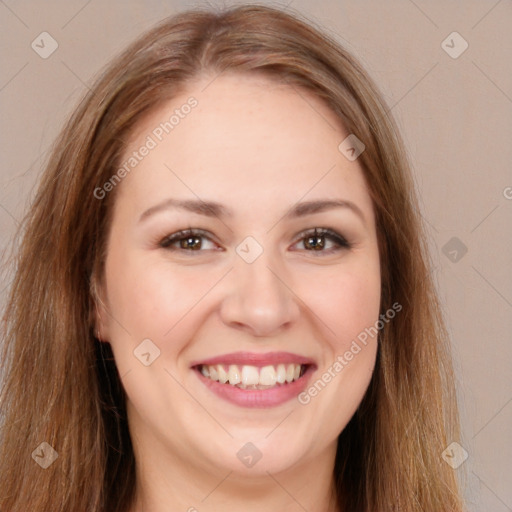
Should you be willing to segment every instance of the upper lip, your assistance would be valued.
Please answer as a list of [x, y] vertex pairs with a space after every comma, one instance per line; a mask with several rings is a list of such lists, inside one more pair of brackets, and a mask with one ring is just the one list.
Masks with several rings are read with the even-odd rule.
[[191, 367], [203, 365], [215, 365], [219, 364], [234, 365], [248, 365], [261, 367], [269, 365], [274, 365], [282, 363], [289, 364], [314, 365], [314, 361], [310, 358], [288, 352], [279, 352], [258, 353], [248, 352], [236, 352], [217, 356], [192, 363]]

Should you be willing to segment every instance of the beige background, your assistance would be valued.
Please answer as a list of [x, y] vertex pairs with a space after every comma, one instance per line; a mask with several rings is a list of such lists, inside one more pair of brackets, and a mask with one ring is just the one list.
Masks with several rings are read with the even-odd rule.
[[[291, 1], [288, 6], [320, 24], [358, 57], [383, 90], [408, 146], [422, 200], [423, 214], [430, 227], [436, 277], [452, 335], [464, 429], [464, 447], [470, 456], [456, 472], [466, 471], [468, 511], [512, 511], [512, 444], [512, 339], [511, 221], [512, 217], [512, 1], [474, 0], [465, 2], [394, 0], [385, 2], [358, 0]], [[79, 0], [42, 2], [18, 0], [0, 0], [0, 36], [2, 59], [0, 82], [2, 163], [0, 169], [0, 245], [4, 252], [26, 207], [46, 153], [62, 121], [101, 67], [133, 38], [159, 20], [187, 6], [208, 4], [204, 2], [118, 0], [107, 2]], [[42, 59], [30, 46], [42, 31], [48, 31], [60, 46], [48, 59]], [[470, 45], [456, 60], [443, 51], [441, 43], [456, 30]], [[467, 247], [467, 253], [455, 263], [441, 249], [454, 236]], [[4, 298], [9, 279], [5, 275], [0, 286]], [[211, 1], [217, 6], [235, 3]]]

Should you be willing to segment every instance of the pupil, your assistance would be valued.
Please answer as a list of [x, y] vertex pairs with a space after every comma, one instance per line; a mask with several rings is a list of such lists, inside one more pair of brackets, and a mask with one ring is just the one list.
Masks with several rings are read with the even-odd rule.
[[[194, 248], [192, 249], [200, 248], [201, 244], [199, 237], [188, 237], [190, 238], [183, 239], [181, 244], [182, 248], [186, 249], [187, 248]], [[194, 241], [197, 241], [197, 244], [194, 244]], [[191, 245], [186, 245], [189, 244]]]
[[312, 248], [316, 250], [324, 247], [324, 243], [322, 241], [318, 243], [313, 242], [316, 240], [322, 240], [322, 237], [320, 236], [315, 236], [313, 237], [309, 237], [307, 240], [307, 245], [312, 246]]

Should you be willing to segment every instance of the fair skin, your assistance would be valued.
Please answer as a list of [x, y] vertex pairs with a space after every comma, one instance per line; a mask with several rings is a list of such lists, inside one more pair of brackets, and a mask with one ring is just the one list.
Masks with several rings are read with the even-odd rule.
[[[346, 160], [337, 147], [347, 135], [333, 113], [315, 96], [256, 76], [228, 75], [202, 77], [138, 125], [126, 149], [126, 157], [141, 147], [149, 134], [193, 95], [199, 104], [137, 164], [118, 187], [108, 245], [98, 329], [102, 340], [110, 342], [127, 396], [128, 421], [137, 463], [137, 501], [131, 512], [182, 510], [205, 512], [223, 510], [335, 511], [332, 477], [337, 438], [360, 404], [371, 378], [377, 350], [377, 339], [372, 339], [305, 405], [294, 396], [277, 404], [264, 403], [257, 407], [232, 402], [213, 392], [194, 363], [240, 351], [259, 355], [286, 352], [309, 360], [306, 390], [332, 367], [338, 355], [344, 354], [358, 334], [378, 320], [380, 297], [380, 267], [373, 207], [359, 162]], [[163, 208], [140, 219], [143, 212], [169, 199], [215, 201], [232, 210], [232, 217], [207, 216], [184, 210]], [[297, 217], [284, 217], [299, 201], [342, 200], [356, 205], [327, 209]], [[147, 338], [161, 351], [159, 357], [146, 367], [133, 352]], [[190, 227], [205, 230], [206, 236], [186, 236], [166, 248], [158, 245], [166, 236]], [[330, 236], [298, 235], [314, 228], [331, 228], [347, 240], [351, 248], [340, 246]], [[264, 250], [251, 264], [236, 249], [250, 235], [258, 244], [240, 246], [247, 251]], [[251, 455], [262, 455], [250, 468], [236, 455], [244, 445]], [[326, 244], [322, 250], [311, 249], [314, 244]]]

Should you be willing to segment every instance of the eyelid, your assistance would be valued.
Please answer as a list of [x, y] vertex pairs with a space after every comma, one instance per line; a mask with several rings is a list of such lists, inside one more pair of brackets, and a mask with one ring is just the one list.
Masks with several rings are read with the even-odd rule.
[[317, 251], [311, 250], [305, 252], [313, 253], [313, 255], [330, 254], [345, 249], [349, 249], [353, 246], [345, 237], [336, 230], [331, 228], [325, 227], [317, 227], [313, 228], [307, 229], [299, 233], [296, 237], [298, 238], [297, 243], [308, 237], [321, 236], [326, 236], [332, 239], [337, 243], [337, 247], [321, 251]]
[[[304, 240], [305, 238], [313, 236], [326, 236], [335, 241], [337, 247], [320, 251], [308, 250], [304, 252], [309, 252], [319, 256], [323, 254], [329, 254], [340, 251], [344, 249], [349, 249], [353, 246], [347, 241], [345, 237], [332, 228], [316, 227], [304, 230], [296, 235], [294, 245]], [[189, 253], [200, 253], [204, 250], [189, 250], [178, 248], [170, 249], [170, 245], [187, 237], [191, 237], [196, 236], [204, 238], [218, 245], [220, 245], [213, 235], [207, 231], [199, 228], [193, 228], [189, 227], [166, 236], [158, 242], [159, 247], [169, 250], [177, 250]]]
[[[219, 244], [215, 239], [212, 234], [205, 230], [198, 228], [188, 228], [186, 229], [180, 230], [171, 234], [166, 236], [157, 243], [162, 247], [167, 248], [172, 243], [179, 241], [182, 239], [187, 237], [200, 236], [209, 240], [219, 245]], [[190, 252], [202, 252], [200, 251], [187, 251]]]
[[317, 227], [313, 228], [309, 228], [297, 234], [296, 236], [299, 240], [308, 236], [321, 236], [328, 235], [334, 238], [344, 242], [348, 244], [348, 242], [343, 235], [342, 235], [335, 230], [331, 228], [325, 227]]

